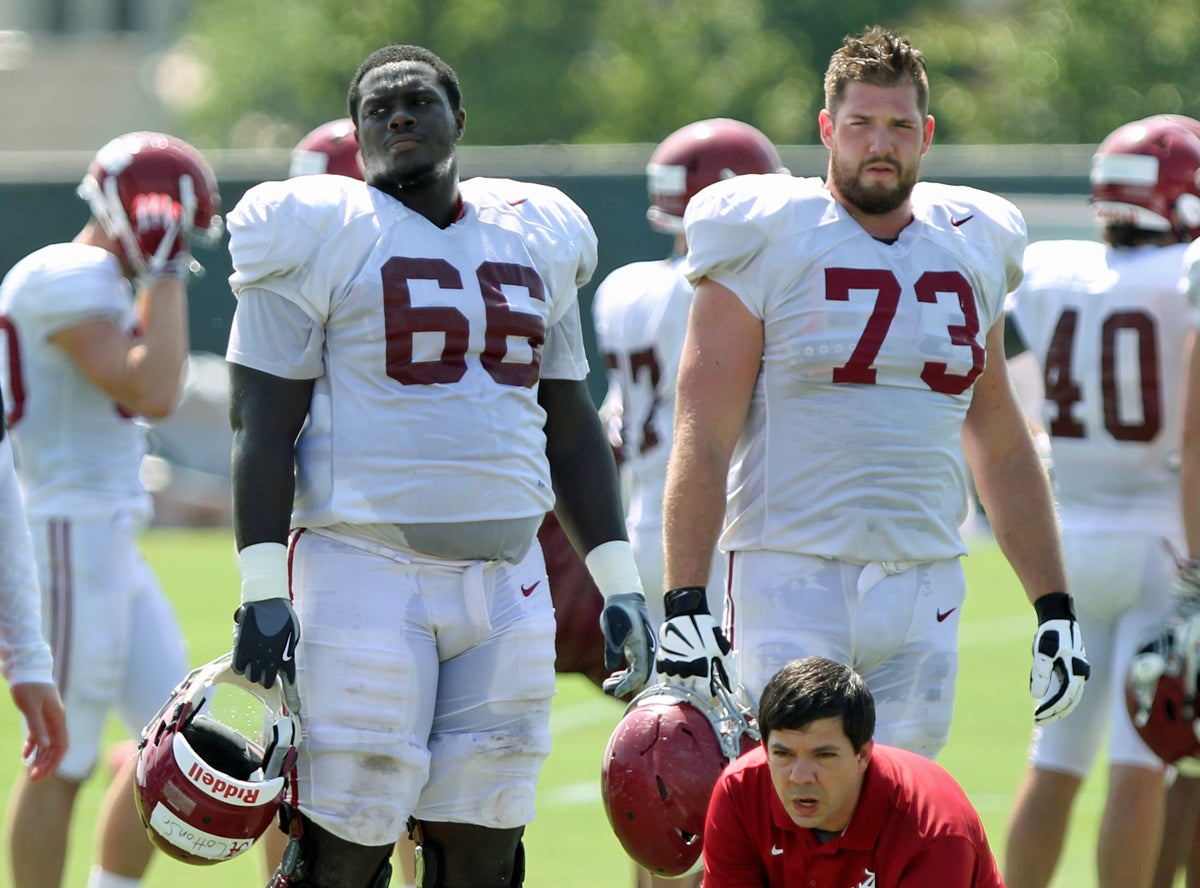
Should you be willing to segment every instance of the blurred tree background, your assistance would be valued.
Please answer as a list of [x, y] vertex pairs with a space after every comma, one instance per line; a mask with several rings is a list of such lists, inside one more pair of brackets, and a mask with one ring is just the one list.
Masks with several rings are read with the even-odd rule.
[[754, 123], [779, 144], [814, 143], [824, 67], [843, 36], [875, 22], [909, 34], [927, 57], [940, 144], [1094, 143], [1127, 120], [1165, 111], [1200, 116], [1200, 93], [1192, 83], [1200, 64], [1200, 5], [1194, 0], [923, 0], [519, 0], [381, 0], [351, 5], [341, 0], [312, 0], [286, 5], [270, 0], [194, 0], [180, 40], [170, 55], [167, 97], [190, 137], [203, 144], [242, 148], [290, 147], [305, 131], [345, 113], [345, 92], [356, 66], [370, 51], [393, 42], [427, 45], [455, 67], [463, 84], [468, 143], [482, 145], [649, 142], [694, 119], [726, 115]]

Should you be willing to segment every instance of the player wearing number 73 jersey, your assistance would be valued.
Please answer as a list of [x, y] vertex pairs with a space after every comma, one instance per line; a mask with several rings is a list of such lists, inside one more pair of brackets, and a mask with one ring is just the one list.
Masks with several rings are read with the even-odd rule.
[[781, 664], [799, 656], [820, 655], [850, 665], [862, 674], [877, 700], [880, 741], [935, 757], [948, 737], [957, 665], [957, 628], [965, 593], [960, 526], [966, 515], [967, 481], [964, 450], [1001, 546], [1043, 619], [1034, 666], [1055, 670], [1053, 679], [1032, 684], [1040, 718], [1055, 718], [1076, 702], [1086, 668], [1080, 644], [1072, 665], [1073, 628], [1048, 483], [1008, 383], [1002, 352], [1004, 299], [1020, 280], [1026, 226], [1011, 203], [980, 190], [916, 182], [920, 158], [933, 139], [923, 60], [905, 39], [877, 28], [847, 40], [831, 61], [819, 127], [832, 156], [828, 182], [775, 175], [739, 177], [710, 186], [692, 200], [685, 215], [688, 277], [697, 283], [678, 384], [675, 442], [668, 468], [665, 529], [667, 586], [675, 588], [700, 584], [707, 551], [725, 516], [720, 545], [730, 556], [731, 600], [726, 619], [746, 690], [755, 696]]

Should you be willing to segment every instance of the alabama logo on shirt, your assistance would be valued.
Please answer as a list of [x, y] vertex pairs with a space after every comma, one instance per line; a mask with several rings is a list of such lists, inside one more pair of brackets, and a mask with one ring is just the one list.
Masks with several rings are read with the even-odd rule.
[[854, 888], [876, 888], [876, 876], [874, 872], [864, 869], [864, 874], [865, 878], [857, 884]]

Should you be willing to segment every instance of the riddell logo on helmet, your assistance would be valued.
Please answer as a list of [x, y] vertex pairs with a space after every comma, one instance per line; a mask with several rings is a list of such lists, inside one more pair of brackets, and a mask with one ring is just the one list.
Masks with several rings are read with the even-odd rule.
[[256, 805], [260, 794], [259, 788], [250, 789], [230, 782], [218, 775], [202, 767], [199, 763], [195, 763], [188, 769], [188, 776], [192, 782], [211, 796], [222, 799], [236, 799], [245, 805]]

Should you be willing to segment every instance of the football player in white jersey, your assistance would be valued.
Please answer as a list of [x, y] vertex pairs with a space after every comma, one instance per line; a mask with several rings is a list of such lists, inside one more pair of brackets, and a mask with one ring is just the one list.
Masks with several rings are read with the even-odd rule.
[[234, 669], [267, 686], [280, 679], [304, 722], [290, 822], [294, 845], [270, 883], [274, 886], [383, 886], [390, 879], [387, 857], [407, 824], [418, 839], [423, 884], [522, 884], [522, 834], [533, 813], [536, 779], [549, 749], [549, 708], [554, 689], [554, 621], [543, 558], [534, 538], [545, 513], [554, 506], [607, 601], [601, 616], [609, 668], [608, 692], [623, 696], [644, 684], [653, 666], [653, 637], [622, 515], [614, 462], [588, 390], [576, 291], [594, 271], [596, 240], [585, 214], [556, 189], [506, 180], [458, 180], [456, 150], [465, 119], [457, 77], [438, 56], [419, 46], [390, 46], [369, 55], [351, 81], [348, 103], [363, 161], [365, 183], [337, 175], [311, 175], [253, 187], [229, 216], [237, 307], [230, 339], [234, 522], [243, 578], [233, 648]]
[[1089, 669], [1071, 605], [1048, 481], [1009, 385], [1003, 354], [1003, 299], [1020, 280], [1026, 229], [1017, 208], [997, 196], [969, 188], [918, 182], [919, 165], [934, 136], [924, 61], [907, 39], [876, 27], [846, 39], [828, 67], [819, 130], [831, 157], [826, 182], [778, 175], [739, 177], [711, 186], [693, 199], [684, 218], [689, 251], [684, 270], [696, 286], [678, 380], [674, 447], [669, 462], [665, 508], [666, 620], [660, 632], [659, 671], [687, 676], [699, 692], [711, 686], [725, 641], [711, 616], [697, 614], [717, 537], [730, 560], [731, 586], [724, 619], [745, 688], [755, 699], [774, 670], [795, 657], [818, 655], [849, 664], [865, 677], [878, 704], [879, 740], [934, 757], [947, 741], [957, 669], [957, 629], [965, 594], [960, 532], [968, 495], [964, 452], [998, 541], [1039, 614], [1030, 683], [1038, 723], [1059, 718], [1076, 705]]
[[29, 780], [36, 781], [53, 774], [66, 751], [68, 739], [65, 710], [54, 681], [51, 651], [42, 634], [40, 600], [32, 543], [13, 462], [11, 445], [3, 418], [3, 399], [0, 395], [0, 515], [6, 516], [0, 523], [0, 666], [14, 702], [25, 719], [26, 733], [21, 752], [22, 759], [29, 763]]
[[1122, 125], [1100, 144], [1091, 167], [1092, 206], [1101, 228], [1101, 241], [1047, 241], [1031, 244], [1024, 254], [1024, 282], [1009, 298], [1008, 321], [1041, 370], [1045, 391], [1036, 420], [1051, 436], [1057, 499], [1067, 568], [1093, 671], [1087, 694], [1070, 716], [1033, 730], [1029, 765], [1010, 818], [1004, 869], [1008, 888], [1043, 888], [1050, 883], [1060, 854], [1073, 803], [1103, 739], [1108, 736], [1108, 791], [1096, 857], [1098, 885], [1127, 888], [1149, 887], [1163, 827], [1163, 763], [1137, 734], [1125, 706], [1125, 678], [1139, 642], [1162, 621], [1169, 608], [1177, 552], [1183, 550], [1178, 473], [1184, 345], [1189, 311], [1178, 284], [1185, 246], [1200, 232], [1200, 134], [1169, 117], [1152, 117]]
[[[7, 820], [15, 886], [56, 886], [61, 880], [72, 809], [82, 782], [93, 772], [106, 719], [114, 712], [136, 737], [188, 670], [184, 638], [168, 601], [139, 552], [136, 538], [150, 517], [151, 500], [139, 477], [146, 431], [136, 417], [161, 418], [174, 408], [188, 351], [186, 280], [195, 265], [188, 252], [189, 239], [218, 236], [221, 226], [218, 186], [208, 163], [191, 145], [163, 133], [136, 132], [117, 137], [99, 150], [79, 188], [93, 215], [73, 241], [41, 248], [15, 264], [0, 285], [0, 326], [5, 354], [0, 370], [19, 477], [33, 538], [42, 592], [43, 629], [53, 651], [56, 681], [66, 707], [71, 745], [53, 777], [33, 783], [19, 776]], [[133, 758], [111, 783], [98, 827], [98, 862], [89, 882], [92, 887], [137, 885], [152, 852], [133, 803]]]
[[[606, 365], [609, 385], [602, 410], [620, 429], [610, 435], [618, 452], [626, 505], [626, 523], [644, 590], [651, 590], [646, 603], [653, 627], [661, 625], [664, 617], [661, 595], [663, 587], [662, 506], [675, 409], [675, 383], [693, 289], [680, 270], [687, 250], [682, 218], [689, 200], [704, 187], [737, 175], [786, 172], [775, 147], [759, 129], [740, 121], [721, 118], [693, 122], [671, 133], [654, 149], [646, 170], [650, 203], [646, 218], [655, 231], [673, 236], [671, 255], [667, 259], [635, 262], [613, 270], [597, 288], [592, 309], [597, 343]], [[715, 550], [705, 603], [710, 613], [720, 613], [723, 606], [724, 558]], [[660, 879], [642, 870], [642, 883], [656, 885], [680, 884], [679, 880]], [[698, 886], [700, 874], [690, 878]]]
[[[687, 248], [683, 232], [683, 213], [690, 199], [704, 187], [740, 174], [785, 172], [774, 145], [757, 128], [733, 119], [713, 119], [693, 122], [672, 133], [655, 148], [647, 167], [647, 183], [651, 204], [646, 216], [653, 230], [674, 236], [671, 254], [667, 259], [636, 262], [615, 269], [598, 286], [593, 303], [593, 318], [598, 347], [606, 363], [609, 387], [602, 410], [621, 425], [615, 437], [626, 500], [627, 525], [644, 589], [660, 592], [663, 588], [662, 503], [675, 407], [675, 383], [693, 289], [680, 270]], [[717, 552], [710, 581], [710, 604], [719, 614], [724, 583], [723, 559]], [[653, 593], [646, 604], [654, 626], [663, 622], [662, 597]]]
[[[1182, 442], [1180, 457], [1181, 516], [1186, 549], [1179, 566], [1173, 593], [1187, 611], [1194, 611], [1194, 601], [1200, 597], [1200, 347], [1197, 343], [1197, 332], [1200, 328], [1200, 237], [1191, 241], [1184, 254], [1181, 285], [1189, 305], [1184, 359]], [[1154, 888], [1169, 888], [1175, 884], [1178, 870], [1185, 869], [1187, 888], [1200, 887], [1200, 776], [1190, 769], [1188, 774], [1178, 772], [1168, 790], [1162, 846], [1153, 882]], [[1190, 128], [1200, 138], [1200, 121], [1177, 115], [1162, 115]]]

